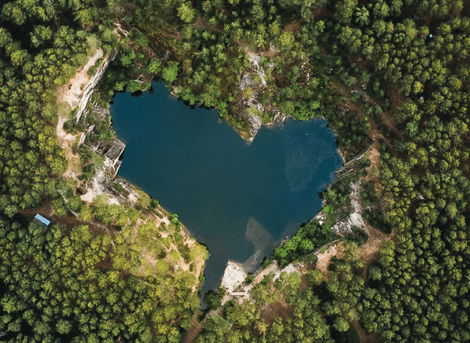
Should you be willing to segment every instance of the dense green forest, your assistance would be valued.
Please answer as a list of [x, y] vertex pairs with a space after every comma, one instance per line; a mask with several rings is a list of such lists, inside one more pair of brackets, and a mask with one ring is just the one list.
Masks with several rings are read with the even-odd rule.
[[194, 310], [199, 307], [199, 299], [191, 290], [196, 281], [193, 275], [182, 272], [169, 272], [169, 264], [162, 258], [156, 266], [157, 276], [139, 270], [138, 255], [136, 261], [136, 245], [127, 245], [124, 236], [98, 235], [92, 234], [86, 224], [69, 229], [58, 224], [48, 228], [38, 222], [26, 225], [2, 217], [0, 224], [1, 237], [0, 250], [2, 258], [0, 266], [2, 315], [0, 323], [0, 330], [6, 333], [3, 338], [11, 342], [115, 342], [121, 340], [136, 342], [176, 342], [180, 341]]
[[[102, 101], [110, 101], [115, 92], [147, 90], [153, 78], [166, 82], [168, 88], [187, 103], [219, 108], [219, 114], [248, 139], [249, 115], [259, 116], [264, 123], [272, 121], [278, 112], [304, 120], [324, 116], [337, 133], [337, 143], [348, 160], [373, 144], [381, 158], [371, 169], [363, 162], [354, 176], [340, 180], [323, 194], [330, 224], [348, 215], [348, 182], [362, 178], [364, 217], [372, 226], [390, 234], [392, 239], [385, 242], [376, 261], [367, 266], [359, 257], [361, 248], [347, 241], [344, 255], [332, 262], [328, 275], [321, 275], [309, 253], [333, 237], [315, 223], [309, 223], [289, 242], [275, 250], [273, 257], [283, 266], [300, 257], [313, 268], [302, 277], [296, 273], [273, 280], [268, 278], [252, 289], [253, 303], [238, 305], [230, 301], [217, 315], [209, 316], [196, 342], [354, 342], [356, 324], [383, 342], [464, 342], [470, 340], [468, 283], [470, 278], [468, 230], [470, 190], [468, 112], [470, 72], [470, 3], [458, 0], [238, 0], [186, 1], [5, 0], [0, 8], [0, 142], [1, 280], [1, 330], [7, 334], [0, 339], [14, 342], [51, 341], [114, 341], [119, 338], [138, 342], [171, 342], [181, 340], [197, 304], [189, 274], [169, 272], [170, 262], [195, 257], [184, 244], [174, 226], [171, 233], [180, 255], [168, 256], [162, 239], [155, 248], [161, 274], [156, 277], [135, 272], [137, 258], [125, 258], [135, 250], [122, 247], [150, 245], [153, 226], [143, 227], [141, 242], [132, 241], [129, 231], [141, 214], [153, 211], [148, 198], [140, 209], [116, 208], [98, 199], [93, 206], [84, 206], [77, 195], [78, 184], [61, 178], [68, 165], [55, 134], [58, 112], [56, 88], [65, 84], [96, 49], [120, 49], [98, 88]], [[18, 223], [17, 211], [50, 203], [58, 215], [66, 216], [69, 209], [79, 212], [83, 224], [73, 228], [56, 225], [47, 230], [36, 224]], [[118, 228], [117, 237], [88, 232], [87, 220]], [[90, 178], [92, 154], [82, 147], [83, 179]], [[243, 99], [256, 98], [262, 109], [246, 108]], [[246, 74], [252, 80], [242, 91], [239, 85]], [[110, 140], [111, 130], [101, 138]], [[267, 310], [280, 314], [270, 318]], [[260, 61], [253, 65], [254, 54]], [[172, 224], [179, 228], [177, 217]]]

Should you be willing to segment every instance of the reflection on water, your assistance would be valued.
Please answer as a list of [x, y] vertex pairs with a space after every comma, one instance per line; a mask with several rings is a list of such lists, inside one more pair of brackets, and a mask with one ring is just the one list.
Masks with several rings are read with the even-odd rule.
[[262, 261], [264, 256], [268, 255], [275, 243], [268, 231], [254, 218], [250, 216], [248, 222], [246, 226], [245, 239], [253, 244], [254, 250], [254, 254], [249, 257], [243, 264], [243, 268], [244, 268], [246, 272], [253, 272], [257, 270], [259, 266]]
[[164, 85], [154, 83], [154, 94], [145, 93], [137, 99], [127, 94], [118, 94], [111, 109], [114, 127], [120, 137], [127, 142], [126, 152], [119, 174], [158, 199], [165, 209], [179, 214], [179, 218], [196, 239], [206, 244], [210, 250], [211, 256], [207, 262], [205, 271], [206, 281], [202, 291], [217, 287], [228, 259], [244, 263], [249, 270], [255, 270], [262, 260], [280, 240], [294, 233], [301, 223], [313, 217], [321, 207], [321, 199], [317, 196], [333, 178], [334, 172], [342, 163], [336, 151], [333, 132], [326, 127], [326, 120], [303, 122], [288, 119], [283, 125], [261, 130], [252, 144], [248, 145], [225, 122], [219, 123], [217, 111], [190, 108], [168, 96], [168, 92]]

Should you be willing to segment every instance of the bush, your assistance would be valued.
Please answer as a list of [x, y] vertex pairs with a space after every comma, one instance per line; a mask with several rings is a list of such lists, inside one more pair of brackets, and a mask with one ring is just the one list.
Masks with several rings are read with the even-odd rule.
[[67, 206], [61, 197], [51, 201], [51, 206], [57, 215], [57, 216], [61, 217], [66, 215], [67, 213]]
[[139, 191], [139, 198], [136, 204], [136, 209], [140, 210], [144, 209], [148, 209], [150, 207], [151, 201], [150, 197], [145, 193], [143, 191]]
[[168, 67], [164, 68], [162, 74], [163, 79], [168, 83], [166, 84], [172, 84], [176, 79], [178, 75], [178, 67], [179, 63], [172, 61], [168, 63]]
[[329, 229], [336, 223], [335, 212], [335, 211], [332, 205], [328, 205], [324, 207], [323, 211], [327, 216], [327, 218], [324, 224], [324, 226], [328, 229]]
[[225, 289], [221, 288], [217, 290], [218, 291], [210, 290], [204, 294], [203, 300], [207, 305], [207, 309], [210, 310], [214, 310], [220, 307], [221, 305], [221, 301], [223, 297], [225, 294]]
[[249, 276], [248, 274], [244, 281], [245, 285], [248, 285], [252, 283], [253, 282], [255, 278], [253, 274], [249, 274]]
[[82, 204], [82, 203], [81, 199], [79, 195], [76, 195], [68, 198], [70, 208], [74, 211], [80, 211]]
[[150, 205], [153, 209], [158, 208], [159, 204], [159, 201], [156, 199], [152, 199], [151, 203]]
[[268, 265], [272, 260], [276, 260], [279, 266], [282, 268], [303, 255], [310, 253], [315, 249], [333, 240], [335, 236], [334, 234], [326, 225], [320, 226], [317, 221], [311, 221], [311, 222], [300, 228], [292, 238], [282, 246], [275, 248], [273, 256], [264, 262], [264, 266]]
[[350, 325], [347, 331], [345, 332], [339, 332], [335, 330], [333, 333], [334, 338], [337, 343], [360, 343], [360, 339], [358, 334], [354, 326]]
[[113, 187], [116, 191], [121, 192], [124, 190], [121, 184], [117, 183], [113, 183]]
[[174, 213], [175, 214], [170, 214], [169, 217], [170, 222], [175, 225], [177, 225], [179, 218], [178, 219], [178, 214]]
[[384, 219], [383, 213], [379, 210], [377, 209], [373, 209], [375, 210], [368, 211], [364, 211], [363, 215], [362, 215], [365, 220], [373, 227], [387, 234], [390, 234], [392, 229], [390, 224], [386, 223]]
[[367, 242], [368, 238], [368, 236], [364, 231], [359, 229], [355, 227], [352, 227], [353, 234], [348, 233], [345, 237], [346, 240], [356, 242], [358, 246], [360, 246]]

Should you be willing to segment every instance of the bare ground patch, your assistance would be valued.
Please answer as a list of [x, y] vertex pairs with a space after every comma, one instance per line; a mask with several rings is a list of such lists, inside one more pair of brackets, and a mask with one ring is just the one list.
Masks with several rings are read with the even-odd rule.
[[[56, 103], [59, 104], [67, 103], [70, 107], [71, 110], [77, 107], [82, 96], [82, 89], [91, 79], [88, 73], [89, 67], [94, 66], [98, 59], [103, 58], [103, 52], [101, 49], [97, 49], [93, 56], [91, 56], [85, 66], [78, 68], [74, 77], [66, 84], [57, 88], [57, 96]], [[67, 110], [67, 106], [59, 105], [58, 122], [56, 128], [56, 133], [59, 143], [65, 152], [68, 164], [67, 169], [63, 175], [66, 178], [72, 178], [79, 182], [77, 177], [79, 173], [80, 162], [79, 155], [73, 153], [73, 146], [79, 136], [68, 134], [63, 128], [64, 123], [68, 120], [69, 110]]]
[[[393, 115], [403, 104], [405, 99], [404, 95], [400, 90], [398, 86], [393, 86], [389, 87], [384, 87], [393, 107], [388, 111], [381, 111], [378, 115], [381, 121], [386, 127], [390, 129], [401, 139], [402, 135], [397, 126], [397, 124]], [[368, 85], [365, 83], [359, 83], [350, 90], [349, 90], [342, 86], [335, 84], [331, 86], [347, 98], [346, 102], [343, 106], [344, 109], [351, 109], [357, 112], [359, 117], [364, 116], [364, 110], [362, 104], [351, 102], [349, 98], [353, 93], [357, 93], [361, 95], [365, 101], [374, 106], [381, 106], [382, 102], [378, 99], [367, 94], [362, 87]], [[371, 139], [375, 142], [378, 138], [382, 138], [390, 145], [390, 140], [383, 136], [382, 132], [379, 130], [377, 125], [374, 120], [370, 119], [372, 127], [371, 131], [368, 134]]]
[[[380, 152], [378, 151], [376, 146], [373, 147], [373, 148], [369, 150], [368, 155], [368, 159], [370, 160], [371, 164], [370, 166], [365, 169], [369, 172], [374, 168], [377, 167], [378, 162], [380, 159]], [[369, 174], [364, 178], [368, 181], [370, 176]]]
[[342, 255], [344, 250], [344, 244], [343, 242], [339, 242], [336, 244], [334, 244], [328, 247], [323, 253], [321, 251], [317, 256], [318, 259], [316, 265], [316, 269], [317, 269], [321, 270], [323, 275], [324, 281], [328, 282], [328, 277], [329, 273], [328, 268], [330, 261], [333, 256], [335, 256], [339, 259]]
[[64, 178], [73, 178], [77, 182], [79, 182], [78, 178], [80, 167], [80, 155], [73, 153], [73, 146], [80, 135], [73, 135], [66, 132], [63, 128], [64, 123], [67, 121], [68, 117], [67, 118], [68, 111], [59, 111], [59, 117], [56, 129], [56, 133], [59, 143], [64, 150], [66, 155], [67, 162], [67, 168], [63, 175]]
[[285, 31], [289, 31], [295, 33], [299, 33], [300, 31], [300, 26], [301, 20], [298, 20], [287, 24], [284, 29]]
[[92, 57], [91, 56], [85, 66], [78, 68], [77, 72], [73, 78], [66, 84], [62, 86], [57, 88], [57, 98], [56, 103], [60, 103], [67, 102], [72, 109], [76, 107], [82, 93], [82, 86], [89, 82], [90, 78], [88, 71], [91, 66], [94, 66], [98, 59], [103, 58], [103, 50], [97, 49]]
[[280, 301], [275, 303], [265, 305], [260, 312], [260, 316], [264, 321], [268, 325], [272, 325], [271, 324], [276, 316], [283, 318], [285, 320], [292, 316], [294, 309], [286, 303], [282, 296]]
[[197, 320], [198, 316], [198, 311], [196, 311], [196, 312], [193, 316], [190, 326], [184, 338], [181, 343], [190, 343], [194, 341], [198, 335], [204, 328], [204, 322], [200, 322]]
[[470, 15], [470, 0], [463, 0], [464, 5], [462, 10], [461, 13], [462, 16], [469, 17]]
[[374, 142], [373, 147], [373, 148], [369, 150], [368, 154], [368, 158], [371, 162], [370, 166], [366, 168], [367, 174], [364, 178], [365, 181], [374, 183], [374, 188], [375, 190], [379, 189], [380, 185], [380, 178], [378, 175], [378, 163], [380, 160], [380, 153], [378, 149], [378, 142]]
[[213, 26], [208, 23], [207, 21], [203, 20], [199, 13], [196, 19], [196, 20], [194, 24], [193, 24], [196, 29], [200, 31], [205, 30], [206, 30], [218, 33], [221, 32], [221, 29]]
[[369, 235], [368, 239], [366, 243], [362, 245], [362, 251], [361, 256], [364, 261], [365, 266], [363, 271], [363, 275], [365, 282], [366, 280], [365, 274], [368, 266], [372, 261], [378, 257], [383, 241], [390, 240], [392, 235], [388, 235], [370, 226], [366, 221], [366, 226], [364, 230]]
[[352, 57], [352, 61], [356, 64], [354, 65], [361, 70], [368, 70], [368, 65], [370, 60], [361, 56], [355, 56], [357, 57]]
[[[383, 242], [393, 238], [393, 234], [387, 234], [369, 225], [367, 221], [364, 221], [365, 225], [363, 230], [369, 235], [367, 242], [362, 247], [362, 251], [361, 256], [364, 261], [365, 266], [362, 270], [362, 275], [366, 283], [367, 281], [367, 269], [371, 262], [378, 257], [382, 246]], [[377, 175], [372, 175], [372, 171], [375, 170], [380, 159], [380, 154], [376, 147], [375, 147], [369, 151], [368, 157], [371, 162], [370, 166], [365, 169], [369, 172], [363, 180], [374, 183], [374, 190], [380, 185], [380, 179]], [[362, 204], [362, 198], [361, 201], [361, 210], [364, 211]]]

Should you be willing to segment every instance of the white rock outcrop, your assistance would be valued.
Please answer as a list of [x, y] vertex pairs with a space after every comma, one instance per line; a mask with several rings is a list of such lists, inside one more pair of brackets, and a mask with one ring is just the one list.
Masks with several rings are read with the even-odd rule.
[[[242, 92], [248, 88], [254, 88], [250, 97], [243, 98], [242, 102], [245, 107], [239, 115], [250, 123], [249, 135], [252, 137], [247, 141], [252, 142], [254, 138], [263, 125], [263, 123], [260, 117], [252, 112], [250, 114], [250, 109], [255, 109], [259, 111], [264, 111], [265, 109], [262, 103], [258, 100], [259, 90], [258, 88], [263, 88], [267, 87], [265, 70], [261, 65], [261, 56], [251, 51], [247, 48], [244, 49], [252, 66], [252, 72], [248, 72], [244, 74], [240, 81], [239, 88]], [[282, 116], [279, 110], [275, 109], [275, 113], [274, 121], [281, 120]], [[252, 76], [255, 74], [259, 75], [260, 83], [254, 83]], [[271, 63], [267, 68], [272, 68], [275, 66]]]
[[239, 286], [243, 285], [244, 281], [247, 276], [247, 274], [243, 268], [237, 263], [232, 261], [228, 261], [220, 286], [224, 288], [227, 294], [232, 294]]
[[350, 187], [351, 191], [350, 194], [351, 206], [354, 212], [350, 214], [349, 218], [343, 221], [337, 223], [330, 228], [336, 233], [341, 233], [343, 234], [352, 233], [352, 226], [356, 227], [363, 230], [366, 226], [362, 218], [361, 212], [362, 212], [361, 206], [359, 202], [360, 198], [360, 193], [362, 189], [361, 184], [361, 180], [350, 183]]
[[[102, 63], [100, 65], [97, 69], [92, 78], [84, 85], [83, 90], [79, 96], [77, 113], [76, 114], [76, 121], [78, 122], [81, 116], [84, 112], [94, 90], [99, 81], [107, 69], [109, 62], [113, 61], [118, 52], [118, 49], [112, 49], [103, 59]], [[88, 66], [87, 70], [91, 66]]]

